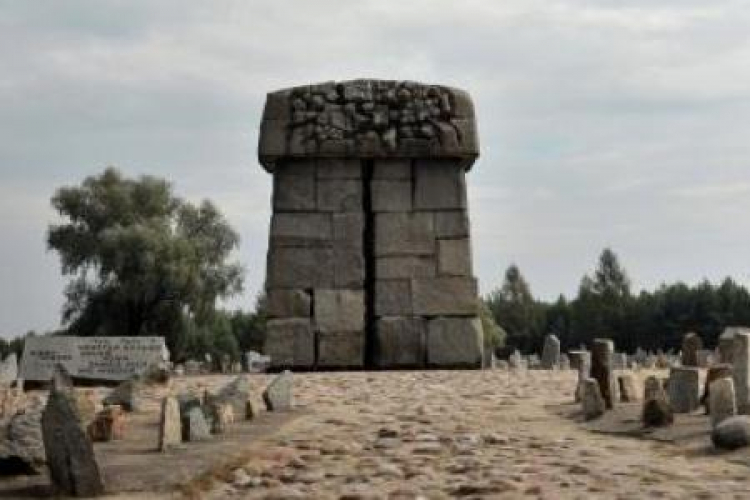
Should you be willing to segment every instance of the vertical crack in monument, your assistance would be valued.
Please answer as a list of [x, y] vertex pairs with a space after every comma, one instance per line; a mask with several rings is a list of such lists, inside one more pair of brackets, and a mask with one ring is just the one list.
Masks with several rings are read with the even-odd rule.
[[258, 154], [262, 166], [274, 176], [266, 286], [269, 316], [266, 349], [274, 368], [311, 369], [408, 368], [480, 368], [482, 357], [482, 330], [477, 314], [477, 285], [472, 270], [465, 174], [479, 154], [473, 104], [465, 91], [444, 86], [381, 80], [357, 80], [338, 83], [331, 82], [282, 90], [268, 94], [261, 125]]

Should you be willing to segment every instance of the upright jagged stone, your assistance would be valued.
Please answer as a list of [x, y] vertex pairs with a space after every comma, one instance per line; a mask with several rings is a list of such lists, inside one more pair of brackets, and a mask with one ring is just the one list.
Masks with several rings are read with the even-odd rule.
[[733, 379], [728, 377], [718, 379], [712, 382], [710, 386], [710, 417], [711, 423], [714, 428], [728, 418], [734, 416], [737, 412]]
[[18, 377], [18, 367], [17, 358], [15, 353], [10, 353], [4, 360], [0, 361], [0, 387], [4, 385], [9, 385], [16, 381]]
[[698, 334], [693, 332], [690, 332], [683, 337], [681, 360], [683, 366], [689, 366], [696, 367], [700, 366], [699, 359], [699, 352], [702, 348], [702, 341]]
[[55, 378], [41, 421], [42, 432], [47, 462], [52, 482], [57, 490], [71, 496], [91, 497], [103, 494], [104, 486], [92, 445], [80, 421], [73, 392], [66, 387], [64, 377]]
[[690, 366], [686, 367], [671, 367], [668, 385], [668, 390], [670, 405], [675, 413], [690, 413], [699, 407], [700, 403], [700, 395], [699, 368]]
[[744, 328], [741, 329], [737, 328], [733, 340], [733, 349], [732, 358], [734, 385], [737, 403], [737, 410], [739, 414], [750, 414], [750, 329]]
[[617, 397], [616, 398], [617, 391], [616, 382], [613, 372], [613, 365], [614, 344], [612, 340], [606, 339], [595, 339], [593, 343], [591, 358], [592, 362], [591, 367], [591, 377], [598, 382], [602, 396], [605, 402], [607, 409], [612, 409], [616, 405]]
[[272, 216], [266, 278], [269, 319], [265, 350], [274, 369], [359, 369], [366, 366], [385, 368], [482, 368], [483, 350], [481, 326], [477, 331], [477, 283], [473, 276], [465, 175], [479, 153], [473, 105], [467, 93], [459, 89], [401, 81], [357, 80], [296, 87], [268, 94], [261, 124], [258, 152], [260, 162], [273, 176]]
[[286, 411], [292, 409], [293, 405], [293, 374], [289, 371], [285, 371], [271, 381], [263, 393], [263, 399], [268, 411]]
[[560, 357], [560, 341], [554, 334], [550, 334], [545, 337], [542, 353], [541, 361], [543, 369], [550, 370], [559, 367]]

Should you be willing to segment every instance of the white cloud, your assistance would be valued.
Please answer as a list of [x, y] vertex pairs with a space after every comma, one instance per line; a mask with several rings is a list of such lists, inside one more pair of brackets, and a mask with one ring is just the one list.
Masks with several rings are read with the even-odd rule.
[[750, 124], [750, 14], [743, 2], [682, 0], [628, 2], [580, 0], [451, 1], [447, 0], [287, 1], [77, 1], [57, 2], [0, 0], [0, 159], [4, 203], [0, 231], [13, 240], [3, 244], [3, 258], [14, 264], [14, 279], [0, 282], [0, 331], [10, 333], [53, 326], [58, 318], [61, 283], [54, 256], [44, 254], [43, 233], [50, 216], [48, 200], [56, 186], [74, 183], [112, 163], [132, 174], [151, 173], [172, 179], [178, 191], [191, 198], [213, 198], [243, 235], [239, 256], [249, 269], [247, 294], [234, 303], [250, 306], [263, 276], [270, 188], [269, 178], [255, 160], [256, 131], [266, 91], [313, 81], [368, 76], [436, 81], [467, 88], [476, 100], [483, 155], [468, 177], [475, 236], [476, 269], [485, 290], [497, 284], [506, 265], [516, 261], [542, 297], [574, 292], [581, 274], [591, 268], [604, 245], [617, 249], [636, 282], [650, 286], [664, 279], [693, 280], [745, 272], [744, 251], [750, 244], [750, 226], [747, 176], [750, 146], [745, 136]]

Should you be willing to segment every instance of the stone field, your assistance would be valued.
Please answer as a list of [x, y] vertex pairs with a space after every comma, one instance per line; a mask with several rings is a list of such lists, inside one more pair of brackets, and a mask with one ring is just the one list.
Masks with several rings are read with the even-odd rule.
[[[494, 370], [476, 371], [418, 371], [311, 373], [294, 375], [295, 409], [281, 413], [260, 412], [255, 420], [236, 424], [231, 431], [207, 442], [185, 443], [166, 453], [155, 452], [161, 397], [170, 391], [217, 389], [233, 379], [222, 375], [173, 378], [170, 387], [153, 387], [144, 392], [142, 408], [130, 416], [126, 440], [94, 444], [110, 498], [409, 498], [633, 498], [748, 498], [749, 451], [718, 452], [710, 445], [708, 417], [699, 414], [679, 415], [672, 434], [664, 430], [656, 438], [643, 434], [617, 435], [628, 422], [636, 428], [640, 404], [634, 404], [629, 418], [624, 403], [595, 425], [583, 421], [580, 404], [573, 403], [578, 373], [574, 370]], [[31, 476], [27, 479], [0, 479], [0, 498], [46, 496], [45, 476]], [[256, 406], [261, 407], [261, 393], [273, 376], [257, 374], [248, 376]], [[666, 370], [632, 372], [640, 388], [647, 375], [667, 376]], [[619, 416], [614, 429], [601, 428]]]

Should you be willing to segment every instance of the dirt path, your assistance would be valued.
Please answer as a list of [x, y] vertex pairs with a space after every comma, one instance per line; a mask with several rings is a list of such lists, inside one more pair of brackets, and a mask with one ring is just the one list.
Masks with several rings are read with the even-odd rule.
[[621, 498], [749, 498], [750, 486], [747, 468], [716, 456], [690, 456], [672, 445], [588, 433], [547, 407], [569, 403], [576, 376], [573, 372], [510, 372], [497, 370], [478, 372], [406, 372], [307, 374], [297, 376], [297, 399], [310, 413], [277, 435], [255, 444], [255, 458], [240, 469], [229, 472], [224, 481], [200, 496], [208, 498], [443, 498], [460, 496], [478, 498]]

